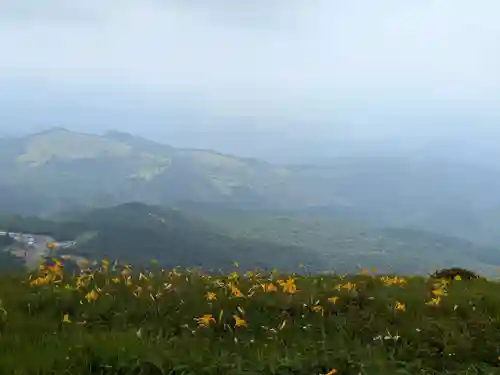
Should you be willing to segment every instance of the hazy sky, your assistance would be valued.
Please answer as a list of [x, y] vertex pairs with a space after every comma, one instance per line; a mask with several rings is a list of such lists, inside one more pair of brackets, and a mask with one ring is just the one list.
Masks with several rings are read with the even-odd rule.
[[39, 129], [57, 125], [73, 129], [99, 131], [114, 128], [162, 138], [174, 144], [266, 152], [277, 145], [327, 145], [331, 140], [346, 138], [383, 139], [403, 137], [407, 140], [446, 134], [486, 137], [500, 136], [500, 2], [496, 0], [245, 0], [0, 0], [0, 134]]

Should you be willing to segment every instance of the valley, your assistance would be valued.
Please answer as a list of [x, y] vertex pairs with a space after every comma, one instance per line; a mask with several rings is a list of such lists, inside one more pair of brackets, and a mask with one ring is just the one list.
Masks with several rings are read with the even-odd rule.
[[[500, 221], [500, 197], [490, 192], [500, 190], [500, 174], [496, 169], [423, 158], [339, 158], [320, 165], [274, 165], [264, 161], [221, 154], [210, 150], [179, 149], [121, 132], [109, 132], [102, 135], [78, 133], [61, 128], [53, 129], [4, 142], [0, 151], [0, 165], [4, 174], [0, 184], [0, 227], [47, 236], [63, 241], [83, 240], [69, 250], [75, 256], [94, 258], [104, 256], [144, 264], [154, 258], [169, 266], [203, 266], [211, 269], [228, 267], [235, 261], [254, 267], [294, 269], [297, 263], [307, 264], [313, 271], [353, 272], [364, 266], [373, 266], [384, 272], [425, 274], [452, 264], [473, 269], [487, 275], [493, 275], [500, 264], [500, 236], [495, 229]], [[39, 257], [33, 257], [28, 262], [32, 267]]]

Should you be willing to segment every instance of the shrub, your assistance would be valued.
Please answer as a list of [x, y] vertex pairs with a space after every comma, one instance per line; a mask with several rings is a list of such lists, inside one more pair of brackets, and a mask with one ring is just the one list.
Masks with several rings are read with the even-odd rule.
[[430, 276], [433, 278], [451, 280], [458, 276], [463, 279], [471, 280], [480, 278], [480, 276], [469, 270], [457, 267], [452, 268], [442, 269], [437, 271]]

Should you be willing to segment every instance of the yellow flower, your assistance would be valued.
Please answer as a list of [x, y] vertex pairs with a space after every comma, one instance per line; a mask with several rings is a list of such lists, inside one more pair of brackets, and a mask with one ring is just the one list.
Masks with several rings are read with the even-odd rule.
[[322, 306], [320, 305], [314, 305], [316, 306], [312, 306], [311, 309], [312, 311], [317, 312], [322, 312], [324, 310]]
[[297, 292], [297, 288], [295, 284], [295, 280], [292, 278], [290, 278], [283, 282], [282, 285], [283, 292], [291, 294], [293, 294]]
[[407, 284], [407, 282], [405, 279], [401, 278], [399, 278], [396, 276], [392, 278], [387, 276], [384, 276], [379, 279], [387, 286], [394, 285], [398, 285], [396, 284], [403, 285]]
[[215, 322], [215, 320], [212, 315], [213, 314], [206, 314], [202, 316], [194, 319], [197, 323], [199, 327], [205, 327], [203, 328], [209, 327], [209, 326], [211, 322]]
[[339, 300], [339, 297], [336, 296], [328, 298], [328, 301], [334, 304]]
[[231, 285], [231, 292], [233, 296], [238, 297], [243, 297], [243, 296], [242, 292], [236, 287], [237, 286]]
[[205, 296], [206, 300], [210, 301], [218, 299], [217, 298], [217, 297], [216, 293], [212, 292], [207, 292]]
[[97, 300], [99, 296], [97, 292], [94, 290], [90, 291], [92, 292], [87, 293], [85, 297], [87, 300], [89, 302]]
[[434, 289], [436, 290], [432, 290], [432, 293], [437, 296], [442, 296], [446, 295], [446, 291], [443, 289]]
[[401, 285], [405, 285], [407, 284], [407, 280], [403, 278], [397, 278], [397, 283]]
[[439, 296], [437, 297], [433, 298], [429, 301], [425, 303], [428, 305], [439, 305], [439, 304], [441, 300]]
[[330, 370], [327, 374], [324, 375], [333, 375], [337, 373], [338, 371], [335, 369]]
[[347, 284], [341, 285], [341, 288], [346, 289], [350, 291], [355, 289], [356, 288], [356, 284], [349, 282], [345, 283]]
[[70, 323], [72, 322], [69, 317], [69, 314], [65, 313], [63, 316], [62, 322], [65, 323]]
[[233, 315], [233, 317], [235, 321], [235, 327], [246, 327], [247, 325], [246, 321], [238, 316], [237, 315]]
[[50, 281], [51, 280], [47, 277], [38, 277], [38, 278], [31, 280], [30, 283], [31, 286], [38, 285], [44, 285], [49, 283]]
[[63, 264], [56, 258], [52, 258], [52, 260], [55, 264], [56, 266], [60, 266]]
[[272, 283], [267, 283], [269, 284], [262, 284], [261, 286], [264, 291], [264, 292], [268, 293], [277, 291], [277, 287]]
[[402, 303], [398, 301], [396, 301], [395, 305], [395, 309], [398, 311], [405, 311], [405, 305]]

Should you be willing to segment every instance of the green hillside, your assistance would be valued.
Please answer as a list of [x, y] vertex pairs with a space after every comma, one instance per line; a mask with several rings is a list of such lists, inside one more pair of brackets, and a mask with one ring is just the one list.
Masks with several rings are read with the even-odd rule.
[[375, 267], [386, 272], [390, 272], [426, 274], [438, 268], [446, 267], [452, 264], [474, 269], [480, 272], [492, 275], [496, 274], [496, 269], [500, 264], [500, 247], [482, 246], [467, 240], [426, 231], [402, 228], [373, 228], [365, 222], [347, 218], [342, 214], [337, 216], [314, 213], [307, 214], [285, 211], [251, 211], [215, 206], [184, 203], [178, 206], [216, 226], [222, 231], [234, 237], [266, 241], [288, 246], [298, 246], [323, 255], [338, 269], [354, 272], [356, 265]]
[[230, 274], [213, 276], [189, 270], [141, 271], [103, 262], [91, 268], [73, 275], [63, 271], [66, 265], [53, 264], [29, 275], [0, 276], [0, 367], [5, 374], [20, 375], [161, 375], [233, 375], [254, 374], [277, 375], [360, 375], [412, 374], [429, 375], [494, 375], [500, 372], [500, 304], [498, 300], [499, 282], [479, 279], [469, 280], [463, 278], [437, 279], [368, 274], [363, 275], [311, 276], [256, 272], [244, 273], [234, 268]]
[[90, 260], [103, 258], [116, 259], [138, 265], [146, 265], [155, 260], [165, 267], [199, 267], [216, 270], [232, 267], [234, 262], [238, 262], [245, 268], [275, 268], [286, 271], [296, 268], [299, 262], [309, 265], [312, 270], [326, 270], [329, 264], [325, 257], [297, 246], [287, 246], [264, 241], [240, 238], [234, 238], [224, 234], [201, 221], [172, 209], [164, 209], [139, 203], [127, 203], [114, 207], [94, 210], [75, 216], [72, 220], [61, 222], [51, 221], [34, 217], [5, 217], [0, 220], [0, 224], [9, 230], [50, 235], [59, 240], [78, 240], [77, 246], [65, 254], [82, 255]]
[[428, 274], [439, 268], [451, 266], [462, 266], [488, 276], [495, 276], [500, 263], [500, 252], [497, 248], [480, 246], [469, 241], [430, 232], [396, 228], [376, 229], [355, 221], [318, 215], [290, 214], [240, 210], [220, 206], [184, 205], [182, 210], [138, 203], [128, 203], [109, 208], [98, 209], [66, 215], [65, 221], [54, 221], [33, 217], [11, 216], [0, 217], [0, 226], [9, 230], [45, 234], [60, 240], [77, 240], [77, 247], [68, 253], [94, 259], [106, 258], [117, 259], [143, 265], [154, 259], [164, 266], [201, 267], [205, 269], [228, 269], [236, 260], [245, 269], [257, 267], [290, 270], [302, 262], [308, 271], [323, 271], [354, 272], [361, 267], [375, 267], [382, 272], [393, 272], [403, 274]]

